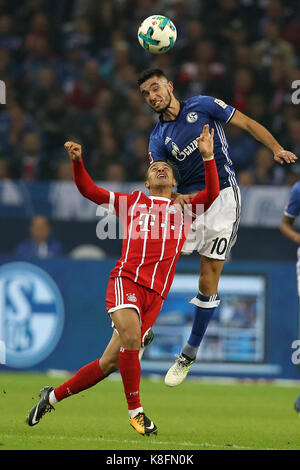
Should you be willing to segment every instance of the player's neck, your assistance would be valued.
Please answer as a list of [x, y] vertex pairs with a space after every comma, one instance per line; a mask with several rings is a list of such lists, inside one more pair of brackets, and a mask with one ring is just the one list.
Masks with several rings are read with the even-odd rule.
[[173, 96], [171, 100], [170, 104], [165, 112], [162, 113], [162, 116], [163, 120], [168, 121], [175, 120], [177, 117], [180, 111], [180, 102]]
[[173, 198], [172, 197], [172, 189], [166, 188], [161, 187], [163, 188], [156, 187], [158, 188], [152, 188], [149, 192], [149, 196], [156, 197], [161, 197], [169, 199]]

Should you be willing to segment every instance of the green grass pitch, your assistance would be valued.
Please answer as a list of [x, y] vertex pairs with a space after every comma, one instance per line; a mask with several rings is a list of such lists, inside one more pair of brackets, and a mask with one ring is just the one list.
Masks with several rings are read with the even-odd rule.
[[164, 385], [163, 380], [154, 381], [144, 378], [141, 384], [141, 397], [145, 412], [158, 425], [158, 436], [141, 437], [130, 425], [121, 381], [107, 379], [90, 389], [56, 404], [55, 410], [45, 415], [39, 424], [31, 428], [25, 422], [26, 415], [38, 399], [39, 390], [46, 385], [58, 386], [67, 377], [55, 378], [38, 374], [0, 373], [0, 450], [164, 450], [293, 450], [300, 449], [300, 420], [293, 408], [293, 403], [300, 390], [296, 386], [288, 387], [269, 384], [236, 383], [224, 384], [186, 380], [180, 387], [169, 388]]

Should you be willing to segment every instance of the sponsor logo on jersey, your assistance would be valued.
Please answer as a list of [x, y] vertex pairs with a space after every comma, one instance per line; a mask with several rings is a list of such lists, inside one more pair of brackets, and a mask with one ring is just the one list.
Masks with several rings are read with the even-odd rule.
[[171, 152], [172, 154], [177, 160], [182, 161], [197, 149], [198, 149], [198, 143], [197, 139], [195, 139], [191, 142], [181, 151], [180, 150], [177, 145], [173, 141], [172, 144], [172, 150]]
[[196, 112], [191, 112], [189, 113], [188, 113], [186, 117], [186, 121], [189, 123], [194, 123], [198, 120], [198, 116]]
[[128, 301], [131, 302], [137, 302], [137, 298], [135, 294], [136, 293], [127, 293], [126, 296]]
[[64, 322], [64, 305], [59, 289], [51, 277], [43, 270], [34, 265], [24, 262], [14, 262], [0, 266], [0, 327], [6, 347], [6, 363], [9, 367], [20, 368], [26, 368], [38, 364], [49, 356], [55, 348], [61, 336]]
[[172, 155], [176, 157], [176, 155], [180, 154], [180, 150], [176, 143], [174, 142], [172, 142]]

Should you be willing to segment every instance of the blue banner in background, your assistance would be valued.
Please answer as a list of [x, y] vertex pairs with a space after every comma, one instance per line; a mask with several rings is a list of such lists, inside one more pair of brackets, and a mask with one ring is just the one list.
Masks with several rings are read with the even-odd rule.
[[[4, 261], [0, 267], [2, 337], [6, 344], [6, 355], [7, 363], [3, 367], [25, 368], [32, 370], [60, 369], [73, 371], [79, 368], [84, 364], [100, 357], [112, 333], [110, 321], [105, 309], [105, 296], [109, 272], [115, 263], [107, 261], [104, 267], [101, 262], [91, 261], [74, 261], [60, 260], [23, 262], [19, 263]], [[41, 340], [45, 328], [50, 328], [50, 323], [54, 331], [56, 345], [53, 349], [53, 338]], [[42, 315], [49, 317], [49, 324], [45, 325], [38, 318]], [[38, 269], [40, 273], [40, 286], [35, 282], [34, 274]], [[54, 304], [60, 296], [62, 301], [59, 308], [55, 308]], [[42, 350], [43, 346], [48, 348], [49, 354], [45, 357]], [[54, 316], [60, 316], [59, 321], [53, 322]], [[13, 356], [13, 362], [9, 361]], [[28, 363], [26, 367], [26, 356]]]
[[[0, 182], [0, 217], [6, 217], [29, 218], [37, 214], [42, 214], [50, 218], [60, 220], [67, 220], [88, 221], [97, 219], [96, 214], [97, 205], [82, 196], [73, 181], [59, 182], [38, 182], [26, 183], [22, 181], [12, 181], [8, 180]], [[145, 190], [145, 186], [141, 183], [115, 183], [99, 182], [98, 185], [110, 191], [117, 191], [130, 193], [136, 190]]]
[[[20, 181], [8, 181], [0, 181], [0, 217], [8, 217], [29, 218], [37, 214], [43, 214], [52, 219], [59, 220], [87, 221], [96, 220], [96, 205], [82, 196], [72, 181], [37, 182], [27, 183]], [[241, 226], [250, 227], [278, 228], [291, 188], [287, 186], [254, 186], [247, 188], [241, 188], [242, 204]], [[110, 191], [131, 193], [136, 190], [146, 191], [143, 182], [127, 182], [121, 183], [100, 182], [96, 184]]]
[[[99, 261], [63, 259], [19, 262], [10, 258], [2, 258], [0, 262], [0, 343], [1, 347], [0, 370], [17, 370], [46, 371], [50, 369], [74, 371], [101, 356], [112, 334], [111, 323], [105, 309], [105, 297], [109, 274], [115, 263], [114, 259]], [[242, 377], [300, 379], [299, 365], [292, 361], [293, 345], [299, 338], [299, 316], [295, 266], [291, 263], [258, 263], [232, 262], [226, 264], [220, 283], [221, 304], [210, 324], [196, 362], [191, 369], [191, 375]], [[176, 276], [169, 295], [154, 327], [155, 339], [144, 355], [142, 362], [142, 372], [164, 374], [173, 361], [175, 353], [179, 353], [190, 330], [194, 307], [188, 301], [197, 293], [199, 262], [183, 257], [179, 261]]]
[[[267, 281], [263, 275], [228, 274], [224, 273], [220, 279], [218, 294], [221, 301], [212, 318], [198, 352], [197, 361], [213, 362], [262, 363], [265, 359], [265, 336]], [[168, 297], [165, 301], [161, 312], [154, 328], [156, 340], [152, 347], [145, 351], [145, 358], [152, 359], [164, 359], [171, 360], [178, 351], [178, 343], [182, 349], [190, 334], [192, 328], [194, 308], [189, 302], [194, 296], [198, 288], [198, 274], [178, 273], [175, 278]]]

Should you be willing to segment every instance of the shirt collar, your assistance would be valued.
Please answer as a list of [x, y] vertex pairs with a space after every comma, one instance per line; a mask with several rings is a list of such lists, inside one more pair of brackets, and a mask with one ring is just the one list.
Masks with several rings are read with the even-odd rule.
[[159, 119], [161, 123], [172, 122], [176, 121], [179, 117], [186, 103], [184, 101], [180, 101], [180, 107], [179, 112], [178, 114], [174, 120], [164, 120], [162, 116], [162, 112], [159, 116]]

